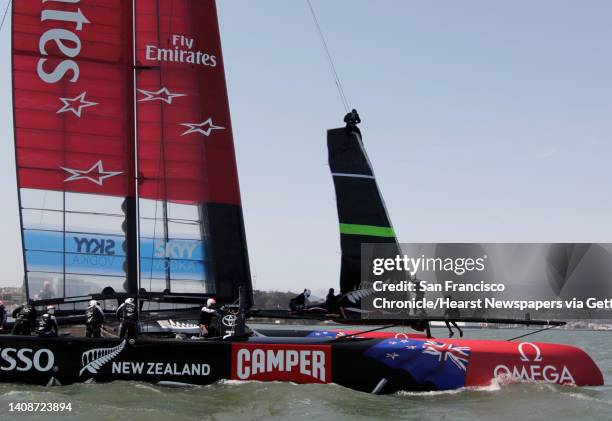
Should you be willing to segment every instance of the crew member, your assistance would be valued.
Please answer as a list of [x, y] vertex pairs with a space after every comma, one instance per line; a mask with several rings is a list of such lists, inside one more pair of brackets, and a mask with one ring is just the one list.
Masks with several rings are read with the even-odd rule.
[[[415, 296], [415, 301], [420, 302], [424, 299], [425, 293], [425, 289], [426, 287], [424, 282], [416, 277], [416, 273], [412, 278], [412, 282], [416, 289]], [[413, 311], [415, 315], [419, 315], [424, 316], [427, 314], [425, 308], [419, 309], [415, 306]]]
[[200, 337], [207, 337], [207, 338], [219, 336], [218, 326], [219, 314], [214, 307], [216, 304], [216, 300], [213, 298], [209, 298], [206, 303], [206, 305], [202, 307], [200, 314], [199, 326], [200, 332]]
[[127, 336], [128, 339], [136, 339], [138, 331], [138, 310], [133, 298], [127, 298], [124, 303], [119, 306], [116, 311], [116, 316], [120, 324], [119, 337], [123, 338]]
[[91, 338], [89, 337], [100, 338], [101, 336], [101, 328], [104, 321], [104, 314], [97, 301], [91, 300], [87, 309], [85, 313], [86, 315], [86, 337]]
[[312, 292], [308, 289], [304, 289], [302, 293], [295, 297], [290, 300], [289, 305], [289, 309], [292, 311], [298, 312], [303, 310], [306, 306], [308, 299]]
[[46, 280], [43, 282], [43, 286], [42, 289], [39, 293], [39, 299], [44, 300], [50, 299], [54, 298], [55, 295], [52, 288], [50, 281]]
[[356, 109], [352, 109], [352, 111], [351, 112], [346, 114], [344, 118], [344, 122], [346, 123], [346, 131], [347, 135], [349, 135], [354, 131], [355, 131], [360, 134], [360, 131], [356, 124], [362, 123], [358, 113]]
[[30, 335], [36, 321], [37, 313], [34, 307], [28, 302], [27, 302], [15, 308], [12, 313], [12, 316], [15, 320], [12, 332], [12, 334], [17, 335]]
[[3, 301], [0, 301], [0, 332], [2, 332], [8, 316], [8, 312], [5, 305]]
[[326, 297], [325, 306], [326, 309], [328, 313], [330, 313], [335, 314], [339, 312], [339, 303], [338, 298], [335, 294], [335, 292], [334, 288], [330, 288]]
[[[449, 331], [449, 337], [453, 337], [454, 333], [451, 327], [451, 324], [458, 330], [460, 337], [463, 337], [463, 332], [461, 328], [457, 324], [456, 320], [459, 319], [460, 315], [459, 309], [455, 308], [446, 308], [444, 315], [446, 319], [445, 324]], [[452, 299], [452, 296], [449, 295], [444, 298]]]
[[58, 336], [58, 324], [56, 319], [54, 316], [54, 306], [48, 306], [45, 313], [39, 318], [38, 323], [36, 328], [36, 332], [39, 337], [54, 337]]

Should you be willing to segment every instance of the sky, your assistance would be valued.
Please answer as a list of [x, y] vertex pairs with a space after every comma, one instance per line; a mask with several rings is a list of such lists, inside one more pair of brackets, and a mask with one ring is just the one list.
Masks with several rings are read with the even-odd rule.
[[[424, 2], [413, 0], [312, 0], [351, 106], [360, 110], [364, 140], [397, 235], [402, 242], [612, 242], [612, 165], [612, 25], [612, 2], [605, 0], [574, 1], [564, 0], [475, 0]], [[345, 113], [305, 0], [217, 0], [253, 283], [255, 288], [279, 290], [322, 289], [338, 286], [340, 263], [338, 224], [332, 182], [327, 161], [325, 130], [340, 126]], [[10, 18], [0, 32], [0, 178], [1, 286], [20, 285], [23, 274], [15, 173], [11, 105], [10, 52]], [[2, 12], [8, 0], [1, 0]]]

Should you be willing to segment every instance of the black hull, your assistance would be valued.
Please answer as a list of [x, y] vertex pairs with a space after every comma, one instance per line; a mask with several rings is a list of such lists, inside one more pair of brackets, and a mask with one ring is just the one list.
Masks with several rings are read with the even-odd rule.
[[46, 338], [6, 335], [0, 336], [0, 381], [44, 385], [65, 385], [74, 383], [124, 381], [160, 382], [205, 385], [224, 380], [289, 381], [296, 383], [333, 383], [356, 390], [371, 393], [391, 393], [399, 390], [418, 391], [455, 389], [466, 386], [485, 386], [500, 375], [504, 381], [533, 381], [582, 386], [603, 385], [602, 373], [590, 357], [578, 348], [565, 345], [500, 341], [426, 338], [391, 332], [372, 332], [379, 338], [340, 337], [332, 331], [314, 331], [307, 337], [252, 337], [247, 340], [205, 340], [141, 339], [131, 341], [115, 338], [92, 339], [73, 337]]
[[263, 373], [263, 380], [288, 380], [301, 383], [334, 383], [363, 392], [372, 392], [383, 378], [387, 379], [385, 387], [377, 392], [392, 392], [399, 389], [414, 390], [430, 390], [436, 388], [432, 385], [418, 385], [405, 375], [398, 379], [385, 365], [362, 356], [362, 352], [378, 341], [373, 339], [356, 340], [349, 343], [334, 343], [308, 338], [260, 338], [242, 342], [218, 341], [138, 339], [132, 343], [116, 338], [91, 339], [66, 337], [46, 338], [3, 335], [0, 339], [0, 381], [41, 385], [66, 385], [74, 383], [124, 381], [139, 381], [151, 383], [179, 383], [197, 385], [205, 385], [228, 379], [241, 379], [237, 373], [235, 348], [244, 346], [273, 347], [279, 346], [316, 348], [321, 346], [330, 348], [326, 363], [327, 373], [306, 370], [305, 375], [282, 372]]

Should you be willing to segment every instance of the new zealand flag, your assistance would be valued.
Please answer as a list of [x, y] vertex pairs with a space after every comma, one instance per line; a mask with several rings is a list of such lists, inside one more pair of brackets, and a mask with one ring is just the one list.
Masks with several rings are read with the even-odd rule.
[[422, 383], [428, 382], [433, 384], [440, 390], [456, 389], [465, 386], [465, 378], [470, 356], [470, 348], [466, 346], [459, 346], [447, 343], [443, 343], [432, 340], [398, 339], [387, 339], [379, 342], [364, 352], [365, 356], [372, 358], [394, 369], [407, 371], [417, 382]]

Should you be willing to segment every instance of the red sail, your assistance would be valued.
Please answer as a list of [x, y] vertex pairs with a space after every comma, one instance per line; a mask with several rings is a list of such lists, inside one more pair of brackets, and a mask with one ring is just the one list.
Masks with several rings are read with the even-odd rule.
[[231, 125], [215, 3], [213, 0], [136, 0], [136, 37], [137, 89], [138, 162], [141, 198], [188, 203], [205, 203], [210, 202], [238, 205], [240, 201]]
[[131, 2], [121, 0], [61, 1], [20, 0], [13, 3], [13, 69], [15, 137], [19, 187], [122, 196], [132, 194], [129, 179], [133, 160], [130, 152], [133, 142], [132, 20]]

